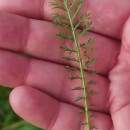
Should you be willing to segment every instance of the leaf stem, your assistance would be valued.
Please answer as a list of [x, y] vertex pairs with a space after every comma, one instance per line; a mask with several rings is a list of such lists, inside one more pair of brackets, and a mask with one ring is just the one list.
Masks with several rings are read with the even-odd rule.
[[76, 31], [74, 25], [73, 17], [71, 16], [71, 12], [68, 6], [68, 0], [64, 0], [65, 7], [67, 12], [67, 16], [68, 15], [71, 28], [74, 41], [75, 46], [76, 48], [78, 60], [79, 63], [80, 73], [82, 81], [83, 92], [84, 98], [85, 112], [86, 121], [85, 122], [86, 126], [86, 130], [90, 130], [91, 128], [89, 122], [89, 118], [88, 105], [88, 101], [86, 91], [87, 87], [85, 77], [83, 65], [82, 58], [80, 51], [80, 46], [79, 48], [78, 40], [76, 35]]

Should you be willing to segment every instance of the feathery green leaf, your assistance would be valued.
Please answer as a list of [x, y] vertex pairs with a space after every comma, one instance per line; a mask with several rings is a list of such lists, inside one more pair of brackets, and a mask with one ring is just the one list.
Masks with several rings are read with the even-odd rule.
[[[59, 14], [57, 13], [53, 14], [53, 18], [55, 19], [54, 24], [63, 28], [69, 29], [70, 32], [69, 33], [70, 35], [63, 33], [57, 33], [57, 36], [61, 38], [73, 41], [74, 45], [75, 45], [74, 48], [67, 46], [61, 46], [59, 47], [65, 51], [71, 52], [70, 53], [71, 56], [71, 53], [75, 53], [77, 58], [65, 56], [63, 58], [68, 61], [74, 61], [78, 62], [78, 66], [79, 65], [76, 69], [76, 67], [66, 66], [66, 69], [69, 70], [75, 71], [79, 71], [80, 74], [76, 76], [69, 76], [69, 79], [73, 80], [76, 79], [80, 79], [82, 83], [82, 86], [78, 86], [71, 89], [74, 90], [82, 90], [83, 94], [83, 97], [77, 97], [76, 101], [83, 100], [85, 108], [84, 109], [86, 119], [84, 125], [86, 125], [86, 130], [91, 130], [91, 127], [89, 119], [90, 118], [89, 113], [89, 107], [88, 100], [88, 96], [94, 95], [97, 93], [92, 90], [91, 89], [88, 93], [88, 86], [96, 83], [94, 80], [86, 82], [86, 76], [84, 72], [86, 66], [89, 67], [96, 61], [95, 58], [91, 58], [90, 56], [94, 51], [94, 49], [89, 47], [89, 49], [86, 47], [93, 43], [93, 39], [89, 39], [86, 43], [79, 44], [79, 38], [92, 29], [92, 22], [90, 18], [90, 14], [89, 13], [81, 15], [80, 14], [80, 9], [82, 8], [83, 4], [83, 0], [72, 0], [71, 2], [68, 0], [62, 0], [57, 2], [57, 0], [50, 4], [55, 7], [53, 8], [57, 8], [63, 10], [65, 14]], [[88, 71], [87, 75], [91, 76], [97, 73], [95, 72], [97, 71]], [[83, 24], [84, 26], [82, 29], [82, 30], [77, 31], [77, 28], [81, 27]], [[87, 58], [88, 61], [87, 61], [85, 65], [84, 64], [83, 58]], [[85, 53], [81, 55], [81, 51]], [[69, 20], [64, 22], [63, 21], [63, 20]], [[68, 25], [66, 24], [67, 22], [68, 24]], [[59, 2], [60, 4], [57, 3]], [[86, 26], [85, 24], [86, 22]]]
[[85, 125], [89, 124], [85, 122], [80, 125]]
[[61, 15], [57, 13], [53, 13], [52, 16], [53, 18], [61, 20], [68, 20], [65, 15]]
[[91, 90], [88, 92], [88, 96], [93, 96], [98, 94], [99, 93], [92, 90]]
[[77, 21], [74, 29], [76, 30], [81, 24], [85, 22], [85, 20], [89, 18], [90, 16], [90, 14], [86, 14], [81, 16], [80, 17], [78, 21]]
[[70, 26], [67, 24], [61, 22], [57, 20], [56, 20], [51, 23], [57, 26], [59, 26], [65, 28], [70, 29]]
[[92, 39], [90, 38], [86, 43], [80, 44], [80, 49], [84, 48], [94, 43], [94, 39]]
[[67, 56], [65, 56], [62, 58], [68, 61], [74, 61], [78, 62], [78, 59], [69, 57]]
[[92, 125], [91, 128], [92, 129], [98, 129], [96, 126]]
[[81, 96], [77, 97], [75, 101], [78, 101], [83, 100], [87, 97], [79, 97]]
[[69, 79], [72, 80], [79, 79], [83, 79], [81, 77], [77, 76], [69, 76]]
[[83, 4], [82, 0], [79, 0], [77, 4], [78, 6], [75, 8], [73, 17], [71, 18], [74, 19], [76, 17], [80, 10]]
[[94, 113], [90, 115], [90, 118], [96, 118], [97, 117]]
[[88, 76], [92, 76], [97, 74], [97, 71], [89, 71], [87, 72]]
[[96, 62], [96, 58], [93, 58], [85, 62], [85, 66], [88, 68], [92, 68], [89, 66]]
[[74, 5], [76, 2], [76, 0], [73, 0], [71, 4], [69, 5], [69, 9], [71, 9]]
[[59, 3], [55, 0], [54, 2], [49, 2], [49, 3], [53, 8], [53, 9], [57, 8], [58, 9], [62, 9], [60, 10], [66, 11], [66, 8], [65, 10], [64, 6], [57, 4]]
[[92, 80], [88, 82], [88, 85], [96, 85], [98, 83], [96, 81]]
[[73, 40], [73, 37], [68, 35], [64, 33], [57, 33], [56, 35], [61, 38], [63, 39], [72, 40]]
[[83, 88], [79, 86], [72, 88], [72, 90], [83, 90]]
[[89, 109], [96, 108], [97, 106], [93, 104], [90, 104], [89, 107]]
[[74, 52], [77, 53], [77, 51], [70, 47], [65, 46], [61, 46], [59, 47], [65, 51], [69, 51], [70, 53], [70, 54]]
[[80, 109], [79, 114], [86, 113], [86, 111], [85, 110], [81, 110]]
[[83, 36], [86, 32], [91, 30], [92, 28], [92, 21], [88, 22], [88, 24], [84, 25], [83, 29], [78, 33], [78, 37]]
[[68, 70], [75, 71], [79, 71], [79, 68], [77, 68], [69, 66], [65, 66], [66, 69]]

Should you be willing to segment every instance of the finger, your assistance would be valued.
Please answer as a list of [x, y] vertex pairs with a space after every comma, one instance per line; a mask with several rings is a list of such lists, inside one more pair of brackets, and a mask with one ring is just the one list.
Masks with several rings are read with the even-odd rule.
[[118, 62], [117, 66], [113, 69], [110, 75], [111, 83], [112, 81], [110, 88], [110, 96], [111, 108], [111, 112], [114, 124], [114, 130], [116, 130], [129, 129], [130, 127], [130, 122], [129, 124], [130, 118], [130, 96], [129, 98], [130, 92], [130, 87], [129, 83], [130, 77], [130, 42], [129, 36], [130, 32], [130, 17], [125, 26], [125, 27], [122, 39], [123, 43], [121, 50], [121, 52], [118, 58]]
[[[3, 12], [7, 12], [17, 14], [23, 16], [34, 18], [38, 19], [42, 18], [43, 12], [41, 12], [43, 8], [43, 5], [45, 0], [35, 0], [37, 1], [31, 0], [23, 0], [25, 1], [21, 0], [16, 1], [18, 0], [13, 0], [7, 1], [9, 0], [3, 0], [5, 1], [0, 1], [0, 11]], [[10, 4], [7, 3], [9, 2]]]
[[[76, 80], [72, 81], [67, 78], [71, 75], [80, 75], [76, 72], [70, 72], [66, 70], [65, 70], [64, 66], [59, 65], [52, 63], [42, 61], [33, 59], [27, 59], [27, 58], [14, 53], [2, 51], [0, 51], [0, 70], [1, 68], [0, 75], [0, 84], [4, 86], [14, 87], [22, 85], [26, 85], [35, 87], [40, 90], [47, 93], [53, 97], [54, 97], [65, 102], [66, 102], [77, 105], [81, 107], [84, 107], [84, 102], [81, 101], [77, 102], [75, 101], [77, 97], [82, 96], [83, 96], [82, 92], [80, 91], [73, 90], [71, 89], [77, 86], [81, 86], [81, 82], [80, 80]], [[93, 80], [97, 82], [97, 85], [93, 85], [90, 87], [88, 87], [88, 91], [92, 90], [97, 92], [100, 93], [94, 96], [90, 97], [89, 98], [89, 105], [94, 104], [97, 106], [90, 109], [104, 112], [108, 112], [107, 95], [106, 97], [109, 87], [109, 81], [105, 78], [99, 75], [97, 75], [90, 77], [86, 77], [86, 82]]]
[[[94, 31], [99, 33], [114, 37], [118, 38], [121, 37], [122, 29], [124, 24], [130, 13], [130, 1], [126, 0], [122, 1], [117, 0], [113, 1], [105, 0], [105, 3], [103, 0], [99, 2], [100, 1], [90, 0], [92, 1], [84, 0], [84, 6], [81, 11], [82, 13], [91, 12], [93, 21], [94, 21]], [[34, 18], [42, 18], [45, 20], [51, 20], [51, 14], [55, 11], [51, 9], [53, 8], [49, 5], [48, 0], [36, 0], [38, 1], [30, 0], [31, 1], [23, 0], [1, 0], [0, 3], [0, 10], [4, 12], [9, 12], [24, 16]], [[97, 1], [98, 3], [98, 9], [97, 6]], [[111, 10], [110, 8], [111, 6]], [[115, 23], [117, 24], [114, 24]]]
[[[83, 126], [81, 125], [84, 120], [84, 116], [77, 113], [82, 109], [73, 105], [61, 102], [57, 101], [59, 100], [54, 99], [46, 94], [39, 91], [33, 88], [26, 86], [21, 86], [14, 89], [10, 96], [10, 102], [12, 106], [12, 107], [16, 113], [29, 122], [41, 128], [49, 130], [54, 130], [52, 129], [61, 130], [82, 130], [83, 128]], [[93, 112], [99, 117], [92, 120], [91, 119], [92, 124], [94, 124], [100, 130], [110, 130], [111, 126], [112, 128], [112, 123], [110, 117], [107, 115], [96, 112]]]
[[[5, 14], [1, 14], [0, 17], [0, 47], [4, 49], [7, 49], [13, 51], [20, 51], [24, 53], [26, 53], [33, 56], [58, 63], [65, 64], [69, 64], [73, 66], [79, 66], [74, 62], [66, 62], [61, 58], [64, 56], [70, 56], [69, 54], [64, 52], [63, 50], [59, 48], [59, 46], [64, 45], [74, 46], [73, 45], [72, 41], [62, 40], [58, 38], [57, 39], [56, 32], [60, 32], [64, 31], [54, 26], [50, 23], [36, 20], [32, 20], [24, 18], [25, 17], [20, 17], [13, 15]], [[108, 73], [115, 65], [117, 61], [116, 58], [118, 54], [120, 49], [120, 45], [118, 41], [112, 40], [96, 34], [92, 33], [90, 36], [96, 38], [95, 42], [92, 47], [96, 49], [95, 53], [91, 56], [96, 58], [97, 62], [91, 68], [102, 74], [107, 75]], [[86, 42], [87, 38], [89, 37], [85, 36], [81, 38], [79, 42]], [[74, 56], [75, 58], [75, 54], [73, 52], [72, 57]]]

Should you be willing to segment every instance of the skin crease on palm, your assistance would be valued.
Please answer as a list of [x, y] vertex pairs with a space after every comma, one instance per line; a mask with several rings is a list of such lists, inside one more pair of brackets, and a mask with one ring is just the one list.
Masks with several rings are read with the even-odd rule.
[[[73, 82], [69, 81], [67, 78], [70, 73], [64, 69], [63, 64], [67, 64], [60, 58], [65, 54], [58, 47], [62, 44], [73, 44], [66, 41], [62, 41], [54, 35], [60, 28], [55, 27], [50, 23], [52, 10], [48, 4], [48, 0], [0, 0], [0, 49], [0, 84], [14, 88], [10, 96], [10, 103], [15, 112], [24, 119], [33, 124], [41, 128], [45, 128], [47, 130], [82, 130], [86, 129], [81, 124], [85, 116], [76, 114], [84, 107], [82, 102], [75, 102], [75, 97], [81, 95], [81, 93], [70, 91], [70, 88], [75, 85], [79, 84], [79, 81]], [[130, 41], [129, 37], [130, 31], [130, 0], [92, 0], [90, 1], [84, 0], [85, 5], [82, 10], [82, 14], [89, 10], [92, 14], [92, 18], [94, 23], [94, 29], [91, 34], [96, 40], [94, 45], [97, 49], [94, 55], [97, 59], [97, 63], [92, 67], [100, 73], [92, 78], [98, 82], [97, 87], [93, 87], [99, 94], [89, 99], [89, 103], [94, 103], [97, 107], [90, 110], [90, 113], [95, 113], [98, 118], [93, 118], [92, 123], [100, 130], [128, 130], [130, 127], [130, 87], [129, 83], [130, 77]], [[34, 57], [29, 59], [20, 55], [19, 52], [26, 53]], [[86, 40], [86, 36], [84, 36], [81, 40], [82, 41]], [[70, 64], [76, 66], [76, 65], [72, 63]]]

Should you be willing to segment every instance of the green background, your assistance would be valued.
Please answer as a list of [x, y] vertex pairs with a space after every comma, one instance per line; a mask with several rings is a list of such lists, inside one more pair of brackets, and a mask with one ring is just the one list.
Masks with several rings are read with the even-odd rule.
[[16, 115], [12, 110], [9, 104], [9, 101], [8, 100], [11, 89], [4, 87], [0, 86], [0, 130], [42, 130], [29, 124]]

